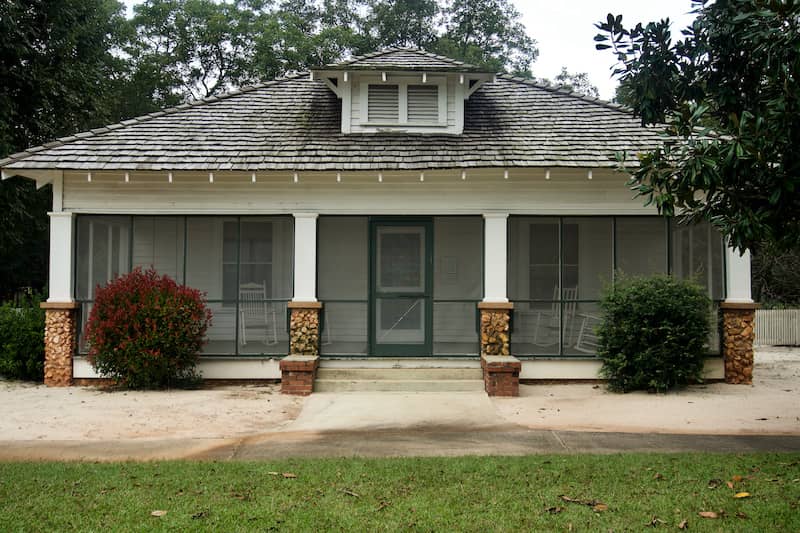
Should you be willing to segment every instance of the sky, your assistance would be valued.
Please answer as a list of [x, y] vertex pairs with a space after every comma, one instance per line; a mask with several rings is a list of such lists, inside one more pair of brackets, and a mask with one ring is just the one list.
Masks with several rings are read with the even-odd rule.
[[638, 22], [647, 22], [668, 18], [672, 23], [673, 36], [680, 36], [679, 30], [689, 25], [694, 18], [690, 13], [692, 0], [514, 0], [514, 4], [522, 14], [522, 21], [526, 27], [529, 35], [537, 41], [540, 54], [532, 69], [535, 76], [553, 79], [564, 65], [571, 72], [587, 72], [590, 80], [599, 90], [601, 98], [608, 100], [613, 98], [617, 82], [610, 77], [616, 59], [611, 51], [596, 51], [593, 39], [598, 32], [594, 24], [605, 19], [608, 13], [623, 15], [623, 23], [628, 27], [633, 26]]
[[[593, 38], [598, 32], [594, 24], [605, 19], [609, 12], [623, 15], [623, 21], [629, 27], [638, 22], [648, 22], [668, 17], [673, 23], [673, 35], [680, 35], [679, 30], [688, 25], [693, 18], [689, 13], [692, 0], [511, 0], [522, 15], [522, 20], [530, 36], [537, 41], [540, 54], [532, 69], [535, 77], [553, 79], [565, 66], [571, 72], [587, 72], [591, 82], [598, 88], [601, 98], [608, 100], [613, 98], [617, 82], [611, 78], [611, 71], [615, 63], [615, 58], [610, 51], [596, 51]], [[124, 0], [132, 17], [132, 6], [141, 0]]]

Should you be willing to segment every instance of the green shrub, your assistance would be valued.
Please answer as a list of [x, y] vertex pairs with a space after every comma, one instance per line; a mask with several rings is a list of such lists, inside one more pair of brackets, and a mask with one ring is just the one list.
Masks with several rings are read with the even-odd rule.
[[40, 297], [35, 296], [19, 301], [19, 307], [15, 307], [12, 303], [6, 303], [0, 306], [0, 374], [9, 378], [42, 381], [44, 364], [44, 341], [45, 313], [40, 307]]
[[598, 354], [603, 360], [601, 374], [607, 379], [610, 389], [625, 392], [635, 390], [665, 391], [673, 387], [701, 381], [710, 330], [710, 300], [703, 288], [693, 282], [662, 275], [650, 277], [621, 278], [614, 287], [607, 288], [600, 304], [604, 318], [598, 330], [599, 342]]
[[114, 280], [104, 287], [98, 287], [91, 313], [88, 319], [85, 334], [89, 349], [88, 359], [99, 374], [116, 380], [120, 385], [132, 388], [160, 388], [174, 386], [195, 385], [198, 379], [195, 369], [198, 353], [203, 346], [206, 330], [210, 324], [211, 312], [206, 306], [200, 291], [178, 284], [167, 276], [160, 276], [152, 269], [144, 271], [139, 268], [130, 273]]

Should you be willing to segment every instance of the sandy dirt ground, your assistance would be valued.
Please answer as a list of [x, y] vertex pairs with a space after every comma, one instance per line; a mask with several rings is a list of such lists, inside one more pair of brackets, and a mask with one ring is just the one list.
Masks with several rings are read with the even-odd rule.
[[280, 394], [278, 385], [232, 386], [202, 390], [148, 391], [125, 391], [107, 392], [91, 387], [48, 388], [44, 386], [5, 381], [0, 383], [0, 440], [88, 440], [230, 438], [275, 430], [296, 417], [302, 406], [302, 399]]
[[752, 386], [717, 383], [690, 387], [683, 390], [662, 394], [650, 394], [643, 392], [620, 394], [609, 392], [603, 385], [524, 385], [520, 387], [520, 398], [493, 400], [498, 411], [509, 422], [535, 429], [624, 432], [718, 434], [755, 434], [800, 435], [800, 348], [758, 348], [755, 359], [754, 382]]
[[520, 398], [489, 399], [482, 393], [322, 393], [304, 399], [281, 395], [277, 386], [232, 386], [195, 391], [107, 392], [91, 387], [54, 388], [0, 380], [0, 441], [152, 441], [170, 439], [240, 439], [248, 436], [279, 433], [423, 427], [459, 427], [464, 431], [503, 424], [538, 429], [665, 433], [800, 435], [800, 349], [759, 349], [756, 358], [754, 386], [704, 385], [662, 395], [641, 393], [611, 394], [602, 385], [582, 384], [550, 385], [522, 385]]

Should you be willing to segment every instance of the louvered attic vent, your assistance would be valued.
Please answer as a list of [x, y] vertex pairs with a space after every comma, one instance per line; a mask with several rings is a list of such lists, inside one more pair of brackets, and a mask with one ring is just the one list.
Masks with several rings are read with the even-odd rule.
[[369, 85], [368, 94], [368, 118], [369, 122], [382, 123], [397, 123], [399, 120], [399, 85]]
[[438, 87], [434, 85], [409, 85], [407, 91], [407, 116], [408, 122], [437, 122], [439, 118], [438, 99]]

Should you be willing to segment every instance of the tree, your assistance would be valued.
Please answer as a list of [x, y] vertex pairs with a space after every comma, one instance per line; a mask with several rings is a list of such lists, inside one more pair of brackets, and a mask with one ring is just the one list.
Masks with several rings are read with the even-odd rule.
[[597, 98], [599, 97], [599, 92], [596, 86], [593, 85], [589, 79], [588, 74], [584, 72], [580, 73], [569, 73], [566, 67], [562, 67], [561, 71], [555, 78], [555, 83], [565, 89], [585, 95]]
[[450, 57], [499, 71], [508, 71], [518, 75], [531, 77], [530, 69], [538, 54], [535, 40], [528, 36], [525, 27], [520, 21], [521, 15], [508, 0], [452, 0], [444, 10], [445, 24], [446, 31], [434, 46], [435, 51]]
[[268, 16], [263, 2], [237, 0], [233, 2], [216, 2], [212, 0], [148, 0], [134, 7], [135, 37], [127, 49], [134, 62], [134, 71], [153, 84], [154, 96], [168, 99], [170, 94], [184, 94], [194, 98], [210, 96], [253, 81], [253, 64], [254, 39], [261, 27], [262, 19]]
[[321, 6], [312, 0], [283, 0], [276, 11], [265, 19], [265, 24], [257, 37], [255, 69], [260, 79], [271, 79], [291, 71], [304, 70], [340, 60], [348, 53], [355, 49], [360, 41], [355, 28], [358, 24], [358, 16], [352, 0], [325, 0]]
[[[0, 157], [79, 131], [117, 120], [115, 89], [122, 75], [122, 60], [111, 51], [119, 46], [119, 29], [124, 26], [121, 3], [111, 0], [8, 0], [0, 3], [0, 29], [3, 35], [0, 47]], [[51, 200], [50, 186], [37, 191], [31, 181], [15, 178], [0, 182], [0, 278], [0, 299], [8, 298], [20, 286], [44, 287], [47, 273], [47, 214]]]
[[632, 187], [665, 214], [678, 214], [690, 220], [707, 219], [722, 232], [733, 247], [756, 249], [764, 241], [786, 250], [800, 244], [800, 120], [800, 3], [769, 0], [693, 0], [696, 16], [693, 25], [683, 31], [683, 38], [673, 42], [668, 19], [626, 29], [620, 16], [610, 15], [596, 27], [604, 32], [596, 36], [598, 50], [612, 49], [620, 62], [615, 72], [624, 88], [621, 95], [646, 124], [663, 126], [666, 136], [662, 146], [639, 156], [640, 167], [633, 169]]
[[374, 50], [393, 46], [416, 47], [425, 49], [431, 47], [437, 40], [436, 22], [441, 10], [436, 0], [369, 0], [368, 5], [369, 10], [362, 22], [364, 34], [369, 36], [369, 46]]

